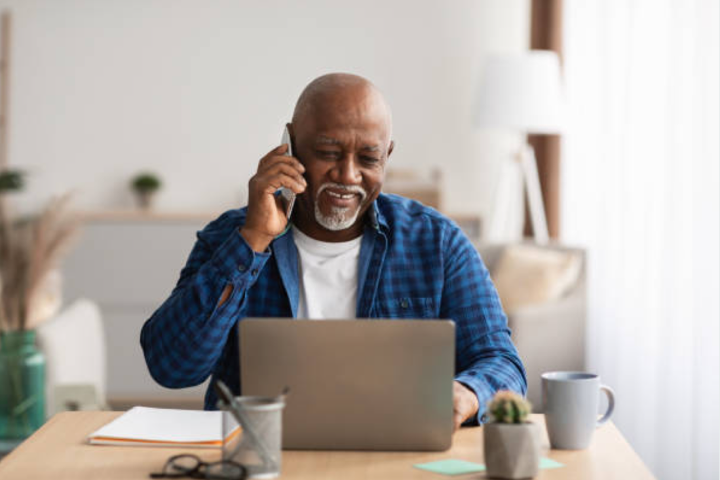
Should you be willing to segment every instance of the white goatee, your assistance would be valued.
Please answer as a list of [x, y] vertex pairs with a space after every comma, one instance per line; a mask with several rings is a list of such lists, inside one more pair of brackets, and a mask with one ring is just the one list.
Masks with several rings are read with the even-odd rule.
[[[315, 199], [314, 212], [316, 221], [323, 227], [332, 231], [340, 231], [351, 227], [356, 221], [360, 211], [360, 208], [367, 197], [366, 191], [361, 186], [348, 186], [336, 183], [324, 183], [319, 189]], [[346, 207], [331, 207], [330, 215], [326, 215], [321, 212], [319, 206], [319, 196], [326, 188], [330, 188], [347, 193], [359, 194], [361, 197], [359, 202], [357, 208], [353, 209]]]

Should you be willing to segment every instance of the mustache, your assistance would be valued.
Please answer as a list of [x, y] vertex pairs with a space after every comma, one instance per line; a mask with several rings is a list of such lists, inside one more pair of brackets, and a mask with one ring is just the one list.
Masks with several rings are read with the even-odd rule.
[[318, 190], [317, 196], [319, 196], [325, 189], [330, 188], [341, 191], [345, 193], [352, 193], [359, 194], [362, 202], [367, 196], [367, 192], [361, 187], [357, 185], [345, 185], [337, 183], [332, 182], [328, 182], [321, 185]]

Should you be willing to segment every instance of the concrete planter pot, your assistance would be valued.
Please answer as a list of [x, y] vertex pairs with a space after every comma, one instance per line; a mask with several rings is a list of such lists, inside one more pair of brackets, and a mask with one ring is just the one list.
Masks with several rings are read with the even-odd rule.
[[513, 424], [489, 423], [483, 426], [484, 440], [484, 456], [488, 476], [492, 478], [515, 479], [530, 478], [538, 475], [540, 458], [540, 432], [538, 426], [533, 423]]
[[138, 206], [141, 210], [146, 210], [144, 211], [150, 210], [153, 208], [155, 197], [155, 191], [136, 191], [136, 198]]

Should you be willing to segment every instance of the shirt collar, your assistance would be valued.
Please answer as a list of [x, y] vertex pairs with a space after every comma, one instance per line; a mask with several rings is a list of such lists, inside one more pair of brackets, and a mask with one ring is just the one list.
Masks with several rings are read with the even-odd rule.
[[367, 213], [367, 221], [371, 227], [377, 230], [381, 227], [387, 229], [388, 225], [384, 215], [382, 213], [378, 205], [378, 199], [376, 199]]

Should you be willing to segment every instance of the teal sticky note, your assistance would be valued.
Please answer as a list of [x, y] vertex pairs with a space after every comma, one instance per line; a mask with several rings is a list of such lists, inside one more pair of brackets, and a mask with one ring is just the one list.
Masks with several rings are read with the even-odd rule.
[[450, 459], [414, 465], [415, 468], [446, 475], [458, 475], [481, 472], [486, 470], [484, 465], [467, 461]]
[[[420, 469], [436, 473], [453, 476], [454, 475], [460, 475], [485, 471], [486, 469], [485, 465], [462, 460], [457, 460], [451, 459], [413, 465], [414, 467]], [[541, 457], [539, 469], [551, 469], [560, 468], [565, 465], [549, 458]]]
[[547, 458], [543, 457], [540, 461], [540, 469], [551, 469], [563, 467], [564, 465], [554, 460]]

